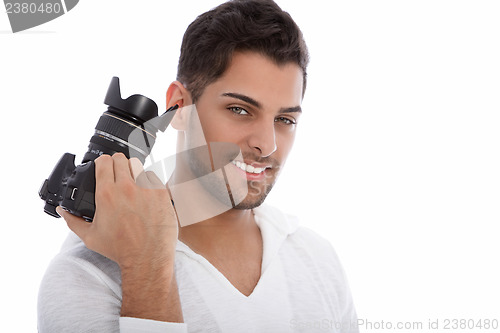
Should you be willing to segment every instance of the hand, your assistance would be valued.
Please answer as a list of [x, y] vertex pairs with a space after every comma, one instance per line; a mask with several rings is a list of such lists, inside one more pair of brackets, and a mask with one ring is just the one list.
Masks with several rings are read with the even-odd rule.
[[130, 161], [121, 153], [117, 153], [112, 156], [103, 155], [95, 160], [96, 184], [96, 190], [95, 194], [96, 208], [95, 215], [92, 223], [86, 222], [82, 219], [64, 211], [59, 206], [57, 211], [66, 221], [70, 229], [78, 235], [88, 248], [103, 255], [116, 262], [123, 270], [128, 268], [146, 266], [150, 269], [152, 264], [160, 270], [167, 266], [172, 267], [175, 253], [175, 247], [178, 235], [178, 225], [175, 211], [172, 205], [168, 189], [153, 172], [144, 172], [140, 161], [133, 157]]

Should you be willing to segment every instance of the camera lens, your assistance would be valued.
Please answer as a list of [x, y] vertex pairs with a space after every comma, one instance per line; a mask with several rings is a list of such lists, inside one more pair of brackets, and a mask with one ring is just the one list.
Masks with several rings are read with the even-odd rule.
[[95, 128], [95, 132], [90, 141], [89, 148], [82, 161], [84, 163], [94, 159], [103, 154], [107, 154], [112, 155], [117, 152], [123, 152], [128, 158], [135, 157], [139, 158], [144, 163], [145, 159], [149, 154], [155, 142], [157, 129], [152, 126], [148, 126], [143, 120], [137, 119], [119, 113], [111, 109], [103, 113], [98, 122]]
[[108, 105], [108, 110], [102, 114], [95, 128], [95, 132], [91, 139], [86, 153], [82, 161], [84, 163], [95, 159], [103, 154], [107, 154], [112, 155], [117, 152], [123, 152], [128, 158], [137, 157], [143, 163], [154, 145], [158, 129], [153, 124], [152, 120], [158, 116], [158, 109], [156, 103], [147, 97], [140, 95], [133, 95], [125, 99], [121, 98], [119, 83], [119, 78], [113, 77], [104, 102]]

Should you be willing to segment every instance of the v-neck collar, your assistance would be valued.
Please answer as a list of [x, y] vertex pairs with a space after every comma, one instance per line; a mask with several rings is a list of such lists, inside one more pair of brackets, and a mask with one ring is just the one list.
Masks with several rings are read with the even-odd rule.
[[257, 284], [251, 294], [247, 296], [242, 293], [214, 266], [205, 258], [201, 255], [195, 252], [186, 244], [178, 240], [176, 246], [176, 251], [181, 252], [200, 263], [208, 270], [217, 277], [217, 279], [227, 285], [228, 288], [241, 297], [250, 298], [258, 291], [259, 287], [262, 283], [266, 271], [277, 255], [283, 243], [290, 234], [296, 231], [299, 225], [296, 218], [286, 215], [277, 209], [267, 205], [263, 205], [253, 210], [256, 224], [257, 224], [261, 232], [263, 247], [263, 252], [261, 268], [261, 275]]

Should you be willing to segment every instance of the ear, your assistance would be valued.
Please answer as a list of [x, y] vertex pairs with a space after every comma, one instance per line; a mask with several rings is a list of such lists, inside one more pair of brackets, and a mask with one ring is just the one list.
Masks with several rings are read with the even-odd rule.
[[192, 99], [190, 94], [181, 82], [177, 81], [172, 82], [167, 90], [166, 97], [166, 101], [167, 109], [177, 104], [180, 107], [177, 111], [170, 124], [172, 127], [178, 130], [183, 130], [186, 128], [187, 118], [186, 112], [183, 112], [183, 107], [187, 106], [192, 104]]

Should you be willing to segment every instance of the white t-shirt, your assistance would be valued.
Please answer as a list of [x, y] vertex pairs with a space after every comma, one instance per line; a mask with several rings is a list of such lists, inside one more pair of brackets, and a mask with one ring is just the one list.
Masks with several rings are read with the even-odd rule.
[[52, 261], [44, 277], [39, 291], [38, 310], [38, 328], [40, 333], [55, 332], [265, 332], [358, 332], [356, 314], [346, 278], [337, 256], [328, 241], [306, 228], [299, 227], [297, 219], [284, 214], [272, 207], [264, 205], [254, 210], [256, 221], [263, 237], [263, 258], [260, 280], [249, 297], [242, 294], [208, 261], [179, 240], [176, 247], [175, 270], [183, 315], [185, 323], [171, 323], [135, 318], [120, 317], [121, 299], [121, 284], [120, 271], [116, 263], [88, 249], [75, 234], [70, 233], [61, 251]]

